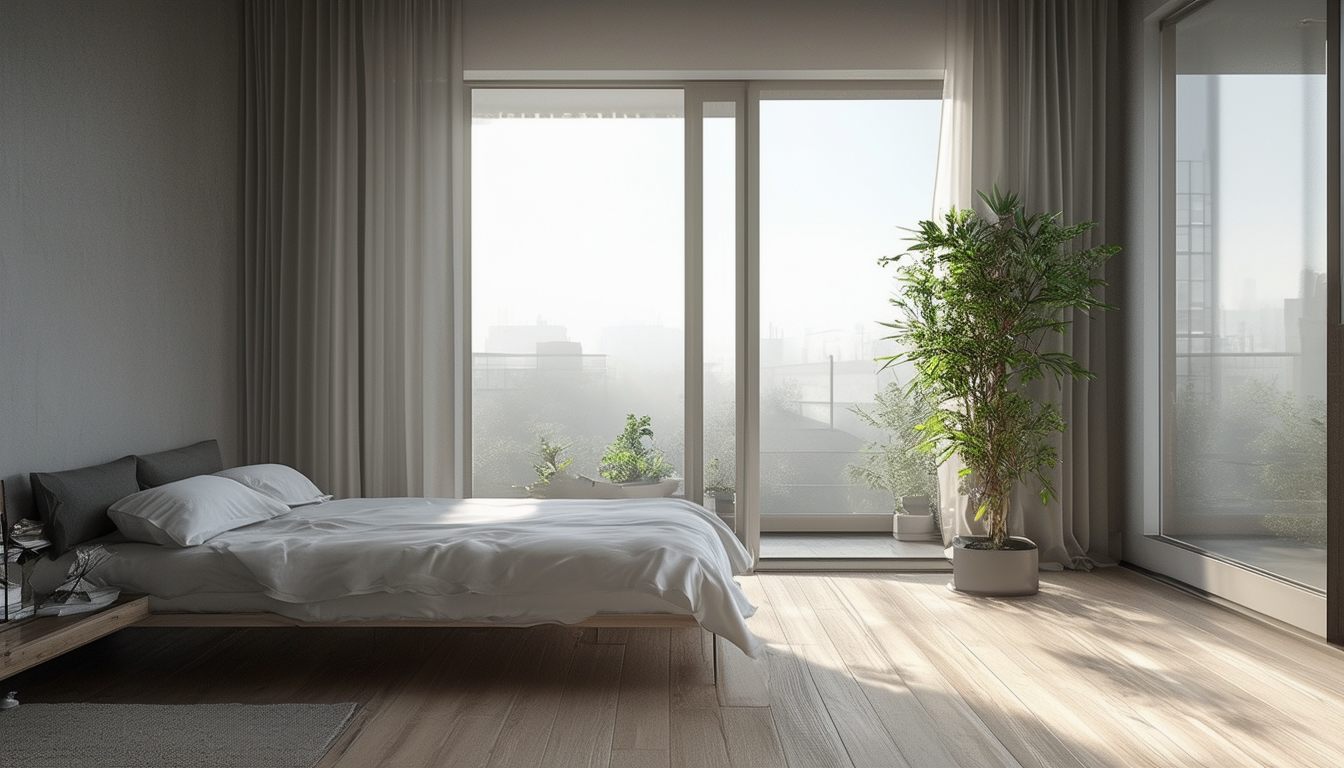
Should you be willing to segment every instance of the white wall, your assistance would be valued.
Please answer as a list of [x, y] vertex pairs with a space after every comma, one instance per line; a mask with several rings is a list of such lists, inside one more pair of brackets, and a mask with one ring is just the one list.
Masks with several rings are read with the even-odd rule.
[[474, 72], [612, 71], [719, 72], [789, 70], [894, 70], [939, 71], [944, 68], [944, 0], [616, 0], [463, 0], [464, 66], [469, 79]]
[[79, 467], [131, 453], [166, 449], [209, 437], [219, 438], [228, 463], [236, 452], [237, 422], [238, 6], [230, 0], [120, 0], [94, 3], [75, 0], [0, 0], [0, 473], [14, 502], [26, 504], [26, 473]]

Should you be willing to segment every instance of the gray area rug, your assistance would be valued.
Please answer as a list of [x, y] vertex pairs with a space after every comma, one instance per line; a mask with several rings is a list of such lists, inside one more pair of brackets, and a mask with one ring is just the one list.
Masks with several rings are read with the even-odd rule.
[[349, 724], [357, 707], [356, 703], [247, 705], [239, 704], [167, 705], [70, 703], [64, 704], [34, 703], [0, 711], [0, 767], [26, 768], [313, 768]]

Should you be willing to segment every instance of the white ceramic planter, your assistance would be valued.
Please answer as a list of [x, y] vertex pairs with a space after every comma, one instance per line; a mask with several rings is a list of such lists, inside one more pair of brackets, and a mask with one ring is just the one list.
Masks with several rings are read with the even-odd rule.
[[1039, 591], [1038, 550], [1034, 543], [1024, 537], [1009, 537], [1006, 549], [979, 549], [966, 545], [989, 541], [987, 537], [972, 536], [968, 537], [958, 536], [953, 539], [953, 586], [957, 591], [978, 596], [1017, 596], [1034, 595]]
[[623, 498], [654, 498], [671, 496], [679, 486], [680, 480], [675, 477], [656, 482], [632, 483], [618, 484], [623, 491]]
[[728, 491], [714, 491], [707, 494], [706, 500], [708, 508], [712, 511], [724, 522], [732, 528], [735, 523], [735, 493]]
[[926, 541], [935, 539], [936, 529], [929, 498], [925, 496], [908, 496], [902, 498], [902, 512], [894, 515], [893, 526], [893, 535], [898, 541]]
[[933, 540], [935, 532], [934, 518], [931, 513], [925, 514], [916, 514], [906, 513], [894, 515], [893, 531], [895, 539], [903, 541], [918, 541]]
[[616, 484], [584, 477], [556, 476], [548, 483], [539, 487], [537, 493], [542, 498], [614, 499], [635, 498], [654, 498], [670, 496], [675, 492], [680, 482], [676, 477], [657, 482]]

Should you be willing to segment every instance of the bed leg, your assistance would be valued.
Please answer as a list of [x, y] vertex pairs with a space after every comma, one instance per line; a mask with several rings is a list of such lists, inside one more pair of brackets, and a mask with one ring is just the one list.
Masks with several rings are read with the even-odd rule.
[[718, 639], [717, 634], [712, 633], [712, 646], [713, 668], [713, 680], [716, 687], [718, 683]]

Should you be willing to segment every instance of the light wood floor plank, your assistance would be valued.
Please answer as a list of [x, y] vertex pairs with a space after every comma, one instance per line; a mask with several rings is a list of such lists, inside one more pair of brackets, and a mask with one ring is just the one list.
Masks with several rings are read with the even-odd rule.
[[[341, 684], [333, 684], [326, 674], [306, 681], [316, 689], [324, 679], [329, 693], [322, 697], [314, 690], [299, 701], [355, 701], [361, 704], [347, 735], [320, 761], [319, 768], [355, 768], [364, 765], [367, 753], [350, 755], [351, 747], [358, 742], [384, 743], [385, 736], [382, 732], [389, 720], [379, 718], [386, 708], [398, 701], [408, 685], [424, 668], [426, 659], [437, 657], [452, 637], [451, 631], [411, 633], [393, 629], [373, 629], [365, 637], [367, 643], [365, 647], [334, 658], [326, 655], [333, 645], [323, 641], [321, 648], [328, 666], [342, 668]], [[397, 653], [384, 652], [389, 648], [397, 648]]]
[[625, 649], [612, 746], [612, 750], [652, 750], [666, 753], [670, 748], [669, 721], [671, 708], [669, 667], [670, 663], [669, 630], [663, 629], [631, 630], [624, 641]]
[[391, 766], [412, 765], [417, 760], [422, 761], [438, 750], [460, 714], [465, 702], [459, 683], [466, 670], [465, 660], [474, 657], [488, 645], [482, 634], [464, 635], [465, 630], [455, 630], [446, 642], [446, 652], [425, 660], [412, 682], [403, 687], [372, 716], [365, 733], [376, 734], [376, 738], [362, 738], [352, 743], [343, 758], [342, 766]]
[[[1344, 649], [1303, 638], [1209, 602], [1193, 598], [1184, 592], [1127, 570], [1113, 568], [1081, 580], [1078, 588], [1097, 593], [1114, 602], [1118, 610], [1125, 610], [1141, 627], [1167, 624], [1188, 628], [1199, 645], [1222, 652], [1231, 651], [1247, 654], [1255, 660], [1254, 667], [1271, 672], [1326, 699], [1344, 696]], [[1143, 599], [1148, 593], [1153, 596], [1150, 606], [1145, 606]], [[1136, 588], [1144, 584], [1148, 589]]]
[[[1085, 616], [1072, 610], [1077, 604], [1061, 598], [1056, 585], [1049, 585], [1034, 601], [1050, 619], [1053, 631], [1025, 636], [1018, 650], [1042, 660], [1046, 677], [1059, 681], [1060, 699], [1080, 712], [1089, 704], [1111, 713], [1105, 720], [1094, 718], [1100, 728], [1113, 727], [1104, 737], [1109, 748], [1128, 755], [1129, 762], [1161, 765], [1184, 764], [1243, 764], [1247, 759], [1241, 752], [1222, 742], [1211, 742], [1189, 736], [1206, 726], [1189, 722], [1198, 692], [1161, 673], [1141, 627], [1113, 615], [1104, 601], [1089, 600]], [[1024, 604], [1013, 609], [1003, 631], [1016, 638], [1039, 627], [1042, 621], [1032, 618], [1031, 606]], [[1189, 667], [1188, 660], [1176, 662], [1181, 667]], [[1145, 748], [1152, 754], [1140, 755]]]
[[860, 616], [870, 639], [897, 672], [919, 704], [928, 712], [939, 741], [952, 757], [955, 765], [998, 766], [1017, 768], [1020, 764], [958, 693], [936, 664], [913, 639], [912, 634], [922, 631], [923, 627], [910, 624], [893, 612], [886, 611], [880, 601], [875, 601], [854, 582], [871, 580], [871, 576], [855, 578], [847, 574], [832, 577], [834, 582], [845, 584], [842, 593], [851, 615]]
[[463, 715], [456, 720], [451, 730], [441, 741], [439, 750], [433, 757], [412, 762], [402, 761], [407, 768], [429, 766], [450, 766], [454, 768], [484, 768], [488, 765], [492, 751], [504, 722], [503, 717], [487, 715]]
[[963, 763], [954, 757], [937, 737], [938, 725], [890, 663], [875, 646], [851, 612], [847, 610], [817, 611], [847, 672], [851, 675], [908, 764], [931, 768], [955, 768]]
[[84, 701], [142, 703], [358, 701], [356, 719], [318, 768], [366, 768], [379, 765], [548, 766], [845, 766], [878, 762], [930, 766], [1339, 766], [1344, 752], [1344, 653], [1128, 571], [1111, 567], [1090, 573], [1043, 573], [1040, 596], [986, 601], [949, 592], [942, 574], [763, 574], [740, 579], [758, 612], [748, 623], [769, 646], [769, 676], [762, 707], [730, 706], [751, 699], [733, 679], [738, 660], [722, 648], [720, 685], [713, 684], [713, 636], [697, 629], [463, 628], [131, 628], [5, 680], [24, 702]]
[[800, 646], [770, 647], [771, 686], [771, 710], [789, 768], [804, 768], [808, 766], [834, 766], [838, 768], [852, 768], [853, 764], [805, 665], [805, 654]]
[[582, 631], [548, 627], [540, 627], [529, 630], [548, 640], [541, 653], [532, 658], [522, 657], [518, 672], [527, 682], [520, 689], [514, 700], [490, 758], [489, 765], [493, 768], [508, 768], [514, 766], [540, 766], [556, 719]]
[[[823, 621], [818, 617], [817, 604], [809, 599], [809, 587], [822, 577], [812, 575], [787, 576], [781, 579], [792, 602], [799, 607], [795, 619], [809, 624], [805, 634], [818, 640], [816, 644], [793, 646], [801, 652], [809, 674], [852, 763], [858, 768], [901, 768], [910, 765], [862, 690], [862, 686], [849, 672], [830, 639]], [[830, 608], [830, 600], [819, 603]]]
[[671, 738], [670, 761], [672, 768], [729, 768], [729, 759], [717, 707], [712, 709], [676, 709], [671, 714]]
[[714, 680], [712, 636], [706, 632], [690, 629], [669, 629], [671, 706], [672, 710], [701, 709], [717, 708], [718, 703]]
[[[1176, 739], [1191, 731], [1211, 730], [1219, 736], [1214, 740], [1182, 739], [1193, 756], [1224, 745], [1232, 757], [1221, 754], [1200, 759], [1281, 764], [1310, 758], [1311, 763], [1336, 764], [1344, 750], [1337, 734], [1337, 714], [1330, 712], [1328, 690], [1315, 686], [1297, 670], [1285, 676], [1257, 662], [1257, 656], [1226, 637], [1213, 637], [1189, 624], [1174, 621], [1160, 626], [1151, 621], [1125, 623], [1130, 631], [1099, 646], [1089, 631], [1077, 631], [1080, 655], [1107, 654], [1091, 667], [1107, 670], [1106, 680], [1123, 680], [1134, 699], [1144, 702], [1148, 712], [1168, 714], [1161, 730], [1177, 734]], [[1225, 618], [1238, 624], [1258, 623], [1231, 613]], [[1095, 601], [1099, 613], [1109, 614], [1112, 609], [1105, 600]], [[1071, 596], [1051, 597], [1067, 606]], [[1246, 718], [1245, 712], [1264, 710], [1254, 718]], [[1094, 614], [1088, 623], [1105, 620]], [[1177, 709], [1170, 704], [1176, 700], [1183, 705]], [[1190, 720], [1196, 715], [1200, 721], [1197, 725]]]
[[[907, 636], [923, 651], [1002, 744], [1025, 766], [1075, 766], [1079, 768], [1084, 765], [1065, 743], [1063, 734], [1053, 732], [1014, 691], [997, 678], [966, 646], [962, 640], [940, 623], [898, 580], [875, 579], [856, 585], [901, 621], [920, 624], [921, 630]], [[922, 589], [924, 584], [912, 579], [913, 589]]]
[[733, 768], [777, 768], [788, 764], [770, 709], [759, 707], [724, 707], [720, 711], [729, 764]]
[[624, 647], [618, 645], [578, 644], [557, 714], [540, 764], [557, 768], [607, 766], [610, 761]]
[[670, 750], [612, 749], [610, 768], [670, 768]]
[[[1050, 632], [1031, 611], [1025, 600], [984, 600], [953, 593], [939, 585], [910, 586], [910, 593], [951, 633], [956, 635], [994, 677], [1010, 688], [1037, 717], [1070, 735], [1066, 746], [1087, 766], [1166, 766], [1183, 755], [1160, 731], [1135, 715], [1123, 701], [1110, 698], [1107, 689], [1090, 691], [1085, 698], [1077, 695], [1079, 671], [1055, 662], [1056, 654], [1072, 651], [1071, 639], [1057, 626]], [[1099, 705], [1104, 698], [1111, 716], [1104, 718], [1091, 717], [1092, 709]], [[1128, 745], [1128, 750], [1117, 750], [1116, 745]]]

